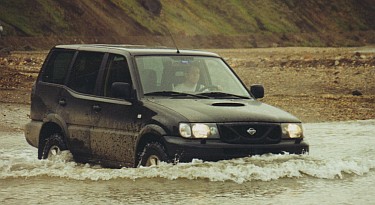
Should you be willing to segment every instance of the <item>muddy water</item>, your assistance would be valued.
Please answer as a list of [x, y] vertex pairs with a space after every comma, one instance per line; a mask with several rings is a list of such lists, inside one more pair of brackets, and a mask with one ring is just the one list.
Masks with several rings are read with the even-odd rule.
[[25, 141], [22, 133], [0, 132], [0, 204], [89, 204], [224, 204], [375, 204], [375, 120], [365, 121], [305, 124], [306, 135], [311, 147], [311, 153], [305, 156], [287, 155], [278, 155], [256, 156], [247, 158], [211, 163], [196, 160], [190, 163], [174, 165], [164, 164], [158, 167], [142, 168], [105, 169], [98, 166], [86, 164], [78, 164], [72, 161], [69, 152], [55, 160], [37, 160], [37, 150], [29, 146]]

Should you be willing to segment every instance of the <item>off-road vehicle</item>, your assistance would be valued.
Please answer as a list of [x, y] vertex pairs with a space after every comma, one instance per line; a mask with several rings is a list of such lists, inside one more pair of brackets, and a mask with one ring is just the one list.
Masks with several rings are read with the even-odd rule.
[[51, 49], [42, 67], [39, 75], [32, 89], [30, 122], [26, 125], [25, 132], [26, 139], [29, 144], [38, 148], [38, 159], [44, 159], [68, 149], [76, 161], [97, 163], [112, 167], [127, 167], [148, 166], [163, 162], [188, 162], [195, 158], [203, 160], [212, 161], [272, 153], [287, 153], [302, 154], [309, 151], [309, 145], [303, 141], [303, 132], [300, 120], [286, 112], [256, 100], [264, 95], [263, 86], [254, 84], [247, 89], [232, 69], [219, 55], [209, 52], [163, 48], [149, 48], [141, 46], [111, 45], [59, 45]]

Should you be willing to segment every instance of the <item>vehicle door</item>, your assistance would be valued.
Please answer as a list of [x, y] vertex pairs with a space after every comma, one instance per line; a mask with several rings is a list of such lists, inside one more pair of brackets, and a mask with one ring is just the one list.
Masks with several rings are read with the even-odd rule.
[[61, 93], [64, 88], [64, 84], [68, 73], [68, 70], [72, 62], [74, 55], [76, 51], [72, 50], [58, 49], [53, 49], [48, 56], [46, 62], [43, 66], [41, 74], [38, 78], [36, 85], [34, 85], [38, 88], [33, 90], [38, 91], [32, 94], [32, 104], [31, 104], [33, 112], [31, 118], [34, 119], [39, 119], [41, 120], [47, 116], [45, 115], [55, 115], [60, 116], [60, 113], [58, 113], [59, 106], [58, 101], [60, 97]]
[[99, 94], [103, 96], [96, 101], [95, 106], [99, 109], [95, 110], [96, 119], [95, 126], [91, 131], [91, 136], [90, 140], [92, 151], [94, 157], [108, 162], [119, 163], [123, 166], [131, 166], [134, 161], [134, 149], [137, 135], [140, 129], [141, 107], [136, 103], [132, 103], [132, 100], [118, 98], [114, 96], [111, 87], [114, 82], [128, 83], [133, 88], [132, 78], [130, 73], [128, 61], [125, 56], [116, 54], [109, 54], [104, 73]]
[[60, 111], [62, 118], [66, 121], [69, 133], [69, 139], [68, 141], [70, 150], [77, 159], [80, 158], [86, 159], [91, 157], [90, 134], [90, 130], [95, 124], [94, 116], [95, 112], [96, 98], [94, 94], [96, 93], [96, 83], [100, 69], [103, 61], [104, 53], [98, 52], [79, 51], [70, 72], [69, 78], [67, 82], [67, 87], [62, 91], [58, 102], [60, 106]]

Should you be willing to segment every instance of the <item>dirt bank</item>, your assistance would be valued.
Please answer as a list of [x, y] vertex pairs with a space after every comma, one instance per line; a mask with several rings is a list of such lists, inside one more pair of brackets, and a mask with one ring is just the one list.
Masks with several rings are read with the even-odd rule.
[[[266, 96], [262, 101], [289, 111], [305, 122], [316, 122], [371, 119], [375, 118], [375, 47], [363, 47], [361, 48], [273, 48], [251, 49], [223, 49], [211, 50], [222, 55], [246, 84], [264, 84], [266, 91]], [[27, 119], [31, 87], [44, 60], [47, 52], [12, 52], [11, 54], [0, 57], [0, 86], [1, 122], [0, 129], [9, 126], [14, 129], [20, 126], [11, 124], [22, 124]]]
[[214, 50], [225, 57], [225, 58], [247, 85], [256, 83], [263, 84], [266, 90], [266, 96], [262, 101], [282, 108], [292, 113], [300, 118], [303, 122], [315, 122], [371, 119], [375, 118], [375, 47], [363, 47], [361, 48], [278, 48], [235, 50]]

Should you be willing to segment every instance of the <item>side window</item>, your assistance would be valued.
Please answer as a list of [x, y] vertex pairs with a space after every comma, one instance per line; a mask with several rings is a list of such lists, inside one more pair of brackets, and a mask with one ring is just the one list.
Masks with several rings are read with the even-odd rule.
[[51, 55], [48, 60], [47, 64], [43, 72], [42, 77], [42, 81], [52, 83], [60, 84], [64, 84], [65, 78], [71, 62], [74, 55], [75, 51], [61, 50], [55, 50]]
[[131, 79], [128, 64], [125, 57], [121, 55], [110, 54], [106, 65], [106, 73], [104, 76], [105, 80], [104, 78], [103, 90], [102, 92], [104, 96], [109, 97], [113, 97], [112, 95], [111, 88], [113, 83], [116, 82], [122, 82], [129, 83], [131, 86]]
[[104, 54], [105, 53], [91, 52], [80, 52], [77, 57], [75, 61], [70, 75], [69, 80], [68, 86], [75, 91], [87, 94], [94, 94], [95, 89], [96, 81], [99, 71]]

